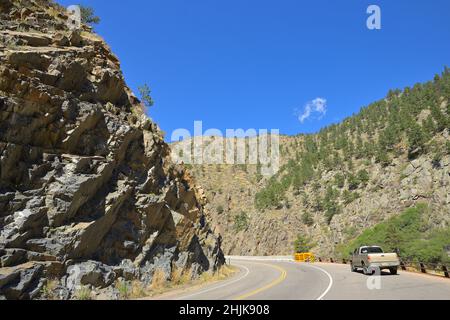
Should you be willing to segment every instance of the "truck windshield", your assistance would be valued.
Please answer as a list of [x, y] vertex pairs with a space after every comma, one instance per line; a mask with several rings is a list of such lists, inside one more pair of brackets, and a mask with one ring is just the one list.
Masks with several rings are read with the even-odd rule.
[[366, 247], [361, 250], [361, 253], [383, 253], [383, 250], [379, 247]]

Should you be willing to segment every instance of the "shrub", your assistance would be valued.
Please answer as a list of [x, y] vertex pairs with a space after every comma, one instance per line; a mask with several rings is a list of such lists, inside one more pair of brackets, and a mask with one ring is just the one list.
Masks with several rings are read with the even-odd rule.
[[130, 290], [129, 286], [127, 282], [123, 280], [121, 280], [116, 283], [116, 288], [119, 292], [120, 299], [125, 300], [127, 300], [128, 299], [130, 294]]
[[338, 173], [334, 178], [335, 184], [338, 188], [343, 188], [345, 183], [345, 179], [344, 175]]
[[359, 186], [359, 180], [355, 175], [351, 174], [350, 174], [348, 178], [348, 186], [349, 190], [356, 190]]
[[343, 195], [343, 200], [345, 205], [347, 205], [351, 203], [357, 199], [359, 198], [359, 194], [356, 192], [351, 192], [347, 190], [344, 190]]
[[224, 211], [224, 209], [222, 205], [218, 205], [216, 209], [219, 214], [222, 214]]
[[275, 180], [276, 179], [271, 179], [268, 185], [262, 190], [255, 195], [255, 207], [259, 210], [277, 206], [283, 201], [285, 197], [285, 193], [287, 188], [285, 182], [284, 184]]
[[163, 289], [165, 286], [167, 282], [167, 278], [165, 273], [163, 270], [159, 269], [157, 269], [154, 273], [150, 287], [152, 290], [156, 290]]
[[249, 223], [249, 219], [248, 215], [244, 212], [241, 212], [241, 213], [235, 216], [234, 219], [234, 227], [237, 232], [242, 231], [248, 228]]
[[83, 23], [93, 25], [91, 24], [96, 24], [100, 23], [100, 18], [97, 16], [95, 16], [95, 13], [93, 8], [79, 4], [78, 6], [80, 7], [81, 15], [81, 20]]
[[294, 242], [294, 249], [296, 253], [305, 253], [310, 251], [314, 246], [314, 244], [312, 243], [310, 238], [299, 234]]
[[151, 92], [150, 87], [146, 84], [143, 85], [138, 87], [138, 90], [140, 94], [142, 102], [143, 102], [146, 107], [150, 107], [154, 105], [154, 102], [150, 94], [151, 94]]
[[42, 297], [48, 300], [53, 300], [58, 298], [55, 295], [55, 289], [58, 285], [59, 284], [58, 280], [54, 279], [48, 279], [45, 284], [42, 288], [41, 291]]
[[304, 212], [306, 213], [303, 213], [302, 217], [302, 221], [305, 225], [310, 226], [312, 226], [314, 224], [314, 220], [312, 216], [309, 212]]
[[369, 175], [367, 171], [365, 170], [360, 170], [357, 174], [357, 178], [359, 181], [359, 183], [365, 186], [369, 181]]
[[92, 293], [89, 287], [83, 286], [75, 292], [75, 296], [77, 300], [91, 300], [92, 298]]

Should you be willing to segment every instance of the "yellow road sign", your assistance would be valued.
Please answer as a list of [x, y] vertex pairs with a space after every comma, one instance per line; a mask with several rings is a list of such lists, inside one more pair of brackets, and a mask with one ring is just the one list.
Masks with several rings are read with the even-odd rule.
[[315, 258], [314, 254], [310, 253], [296, 253], [294, 256], [295, 261], [300, 262], [315, 262]]

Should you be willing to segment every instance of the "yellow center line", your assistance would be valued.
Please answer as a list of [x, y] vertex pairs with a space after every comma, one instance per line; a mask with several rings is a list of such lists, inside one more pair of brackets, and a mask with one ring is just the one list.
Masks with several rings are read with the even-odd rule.
[[260, 288], [256, 289], [252, 291], [234, 298], [234, 300], [243, 300], [262, 292], [271, 288], [285, 280], [287, 276], [287, 274], [286, 270], [278, 266], [270, 264], [266, 264], [260, 263], [259, 264], [271, 267], [277, 269], [281, 273], [279, 277], [273, 281], [266, 285]]

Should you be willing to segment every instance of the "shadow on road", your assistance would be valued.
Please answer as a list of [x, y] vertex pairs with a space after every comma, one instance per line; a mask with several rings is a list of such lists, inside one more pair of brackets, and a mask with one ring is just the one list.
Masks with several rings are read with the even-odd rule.
[[[390, 273], [389, 271], [381, 271], [380, 276], [399, 276], [399, 274], [395, 274], [395, 275]], [[371, 275], [365, 275], [362, 270], [358, 270], [353, 273], [357, 273], [363, 275], [367, 277], [375, 275], [375, 273], [374, 273]]]

